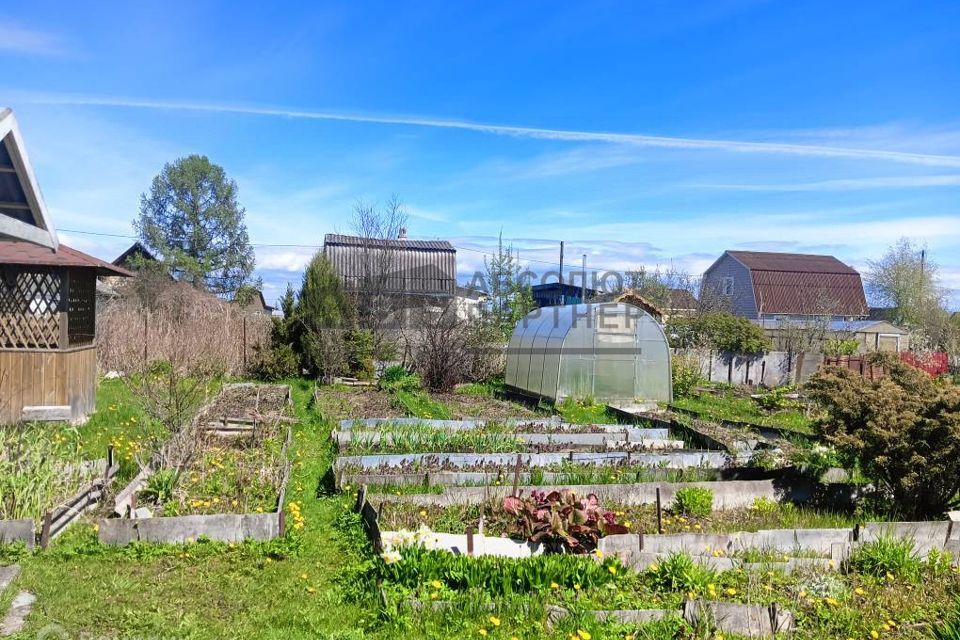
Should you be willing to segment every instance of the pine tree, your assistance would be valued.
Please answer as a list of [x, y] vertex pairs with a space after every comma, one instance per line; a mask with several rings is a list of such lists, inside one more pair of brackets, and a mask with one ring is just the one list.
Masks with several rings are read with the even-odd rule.
[[133, 223], [143, 244], [161, 258], [165, 267], [174, 278], [219, 295], [228, 296], [234, 294], [247, 282], [254, 269], [255, 259], [244, 222], [244, 210], [237, 201], [237, 184], [227, 177], [223, 168], [210, 162], [206, 156], [191, 155], [165, 165], [161, 173], [154, 178], [149, 194], [141, 195], [140, 215]]

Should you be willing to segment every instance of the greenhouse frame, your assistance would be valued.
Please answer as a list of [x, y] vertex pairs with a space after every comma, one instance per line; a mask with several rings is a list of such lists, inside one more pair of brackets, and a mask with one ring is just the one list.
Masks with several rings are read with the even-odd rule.
[[535, 310], [517, 323], [507, 349], [505, 383], [523, 394], [559, 402], [567, 398], [578, 400], [590, 398], [597, 402], [620, 407], [647, 406], [670, 402], [672, 398], [671, 357], [666, 335], [661, 325], [649, 314], [638, 307], [623, 302], [547, 307]]

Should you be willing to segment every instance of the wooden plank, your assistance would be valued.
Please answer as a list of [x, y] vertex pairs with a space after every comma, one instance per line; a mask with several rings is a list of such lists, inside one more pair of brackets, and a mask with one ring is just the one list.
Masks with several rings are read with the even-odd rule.
[[44, 406], [24, 406], [22, 410], [21, 417], [23, 421], [70, 421], [72, 414], [72, 410], [70, 405], [52, 405]]

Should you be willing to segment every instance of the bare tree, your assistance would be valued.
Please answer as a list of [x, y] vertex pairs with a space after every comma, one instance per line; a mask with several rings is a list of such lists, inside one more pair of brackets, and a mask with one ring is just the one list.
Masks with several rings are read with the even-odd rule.
[[497, 323], [490, 317], [469, 317], [459, 314], [455, 303], [451, 302], [441, 307], [426, 308], [419, 310], [415, 330], [407, 334], [406, 338], [415, 367], [427, 389], [439, 391], [450, 391], [456, 385], [463, 382], [485, 380], [502, 372], [504, 359], [500, 332]]
[[398, 313], [404, 308], [405, 302], [402, 298], [401, 276], [398, 272], [397, 252], [391, 248], [392, 243], [405, 234], [408, 216], [402, 203], [395, 194], [382, 206], [376, 204], [359, 201], [355, 204], [351, 226], [353, 233], [362, 240], [358, 262], [360, 273], [356, 281], [346, 284], [354, 297], [359, 328], [371, 332], [375, 356], [382, 357], [391, 351], [395, 343], [390, 331], [391, 323], [396, 323]]

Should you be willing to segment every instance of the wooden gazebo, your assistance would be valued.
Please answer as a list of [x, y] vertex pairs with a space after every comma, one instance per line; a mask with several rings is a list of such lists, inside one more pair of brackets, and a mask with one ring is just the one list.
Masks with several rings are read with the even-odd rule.
[[127, 271], [59, 243], [54, 226], [47, 212], [24, 149], [12, 111], [0, 110], [0, 424], [29, 420], [81, 420], [94, 409], [96, 384], [95, 312], [96, 280], [98, 275], [131, 275]]

